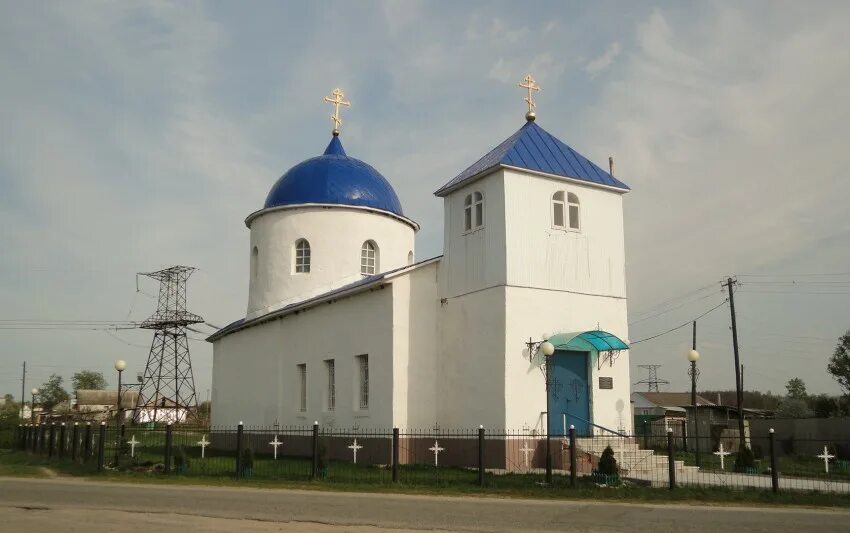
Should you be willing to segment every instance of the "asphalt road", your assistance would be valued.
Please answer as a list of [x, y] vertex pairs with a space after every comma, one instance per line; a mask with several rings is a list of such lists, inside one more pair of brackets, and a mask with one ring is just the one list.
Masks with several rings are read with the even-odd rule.
[[246, 531], [385, 531], [389, 530], [466, 531], [752, 531], [779, 532], [789, 531], [847, 532], [850, 521], [850, 511], [821, 510], [797, 508], [766, 508], [677, 505], [660, 505], [483, 498], [372, 494], [288, 490], [110, 483], [84, 480], [0, 478], [0, 532], [68, 532], [119, 531], [123, 533], [143, 532]]

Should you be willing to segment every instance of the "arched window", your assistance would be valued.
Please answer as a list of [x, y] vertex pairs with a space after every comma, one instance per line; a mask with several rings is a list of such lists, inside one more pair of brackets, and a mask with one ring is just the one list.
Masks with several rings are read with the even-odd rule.
[[412, 265], [414, 262], [414, 256], [413, 251], [409, 251], [408, 254], [407, 259], [407, 263], [408, 265]]
[[564, 191], [557, 191], [552, 198], [552, 227], [558, 229], [566, 229], [565, 210], [565, 195]]
[[569, 229], [580, 230], [581, 227], [580, 222], [580, 205], [578, 196], [573, 193], [568, 193], [567, 197], [569, 217]]
[[299, 239], [295, 245], [295, 254], [294, 273], [309, 273], [311, 265], [311, 250], [309, 242], [305, 239]]
[[258, 276], [258, 271], [259, 267], [258, 260], [258, 247], [254, 246], [252, 250], [251, 259], [251, 271], [252, 279], [256, 280]]
[[369, 240], [363, 243], [361, 250], [361, 274], [366, 275], [372, 275], [376, 273], [378, 269], [379, 254], [377, 245], [373, 241]]
[[483, 197], [482, 193], [476, 191], [465, 197], [464, 204], [464, 230], [469, 231], [483, 227], [484, 223], [484, 214]]

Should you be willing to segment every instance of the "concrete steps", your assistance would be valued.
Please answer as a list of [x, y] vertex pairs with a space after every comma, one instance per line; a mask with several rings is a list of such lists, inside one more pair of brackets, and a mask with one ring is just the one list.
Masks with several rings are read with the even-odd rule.
[[[627, 475], [631, 472], [639, 473], [645, 475], [664, 477], [668, 476], [668, 456], [656, 454], [654, 450], [644, 450], [632, 438], [618, 437], [595, 437], [593, 438], [576, 438], [576, 445], [578, 449], [598, 458], [601, 456], [606, 447], [610, 446], [614, 452], [615, 458], [623, 474]], [[698, 472], [698, 468], [694, 466], [686, 466], [682, 460], [674, 460], [674, 466], [677, 473]]]

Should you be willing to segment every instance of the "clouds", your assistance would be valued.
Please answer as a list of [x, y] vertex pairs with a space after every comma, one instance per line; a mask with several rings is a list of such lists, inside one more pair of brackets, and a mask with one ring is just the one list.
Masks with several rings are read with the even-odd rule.
[[[517, 81], [531, 71], [544, 89], [537, 95], [539, 123], [601, 165], [613, 153], [618, 174], [634, 191], [625, 197], [630, 305], [636, 311], [734, 272], [850, 270], [845, 244], [850, 232], [842, 197], [850, 193], [843, 171], [849, 166], [842, 142], [848, 138], [846, 91], [850, 69], [841, 24], [847, 9], [841, 5], [802, 16], [793, 3], [769, 10], [716, 4], [655, 10], [631, 5], [566, 12], [559, 2], [535, 7], [547, 17], [530, 19], [524, 6], [391, 2], [372, 8], [340, 3], [328, 8], [270, 3], [250, 12], [225, 5], [178, 3], [12, 5], [0, 22], [0, 118], [6, 131], [0, 153], [0, 248], [0, 296], [14, 315], [42, 318], [124, 318], [134, 294], [133, 272], [179, 263], [201, 267], [190, 283], [190, 308], [221, 325], [244, 313], [247, 283], [247, 232], [241, 221], [261, 204], [271, 185], [287, 168], [325, 148], [330, 125], [321, 97], [339, 85], [354, 104], [346, 113], [343, 134], [347, 152], [376, 166], [395, 185], [407, 214], [423, 225], [416, 244], [420, 258], [441, 252], [442, 206], [430, 193], [521, 126], [525, 107]], [[778, 328], [832, 338], [848, 310], [842, 300], [778, 302], [741, 292], [741, 313], [767, 317], [776, 327], [741, 324], [744, 357], [755, 372], [774, 373], [765, 352], [784, 348], [752, 337]], [[63, 360], [108, 370], [116, 353], [141, 368], [146, 352], [97, 333], [31, 335], [0, 332], [2, 350], [49, 363]], [[728, 385], [731, 366], [717, 363], [729, 351], [726, 326], [720, 314], [700, 332], [709, 353], [702, 358], [706, 385]], [[677, 363], [685, 339], [673, 336], [635, 351], [635, 362]], [[789, 358], [789, 372], [798, 372], [814, 391], [831, 387], [817, 363]], [[699, 305], [635, 325], [633, 339], [694, 315]], [[210, 349], [205, 343], [193, 343], [199, 389], [209, 382]], [[133, 319], [149, 314], [153, 301], [141, 295], [134, 304]], [[121, 332], [121, 338], [143, 346], [150, 341], [147, 332]], [[753, 375], [750, 382], [765, 389], [776, 379]], [[686, 378], [669, 376], [676, 386]]]
[[622, 49], [620, 42], [613, 42], [607, 46], [604, 52], [599, 56], [587, 62], [584, 68], [591, 76], [595, 76], [608, 69], [619, 55]]

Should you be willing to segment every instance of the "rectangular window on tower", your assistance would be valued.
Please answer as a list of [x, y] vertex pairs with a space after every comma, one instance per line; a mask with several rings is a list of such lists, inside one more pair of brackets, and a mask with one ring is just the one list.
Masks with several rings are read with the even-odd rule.
[[335, 410], [335, 362], [332, 358], [325, 361], [327, 373], [327, 388], [326, 407], [329, 412]]
[[369, 366], [368, 355], [364, 354], [356, 357], [357, 366], [359, 374], [358, 377], [358, 387], [359, 409], [368, 409], [369, 405]]
[[299, 410], [304, 413], [307, 409], [307, 369], [306, 364], [298, 364], [297, 367], [299, 379]]

